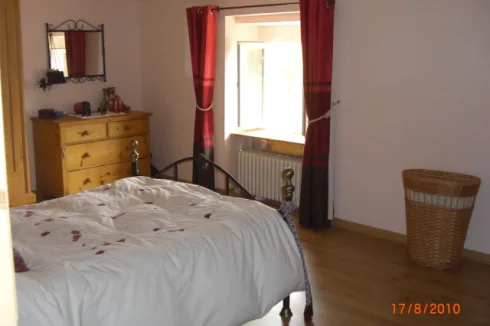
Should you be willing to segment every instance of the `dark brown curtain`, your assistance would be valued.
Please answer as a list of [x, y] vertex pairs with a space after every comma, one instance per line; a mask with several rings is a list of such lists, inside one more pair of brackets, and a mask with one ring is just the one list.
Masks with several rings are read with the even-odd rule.
[[306, 228], [314, 228], [318, 229], [329, 227], [328, 212], [329, 181], [328, 176], [330, 129], [330, 118], [332, 70], [334, 18], [335, 1], [315, 0], [300, 0], [301, 33], [303, 52], [304, 86], [305, 105], [309, 123], [307, 128], [303, 158], [302, 179], [300, 202], [300, 225]]
[[[203, 7], [197, 7], [187, 8], [187, 17], [194, 84], [196, 103], [193, 156], [196, 157], [203, 155], [208, 159], [214, 161], [214, 134], [213, 111], [213, 100], [215, 80], [216, 50], [216, 40], [217, 10], [217, 6], [205, 6]], [[212, 166], [195, 163], [193, 167], [193, 182], [200, 185], [215, 190], [214, 168]]]
[[86, 75], [86, 43], [85, 32], [73, 31], [75, 32], [65, 32], [65, 42], [67, 62], [68, 74], [69, 77], [78, 77]]

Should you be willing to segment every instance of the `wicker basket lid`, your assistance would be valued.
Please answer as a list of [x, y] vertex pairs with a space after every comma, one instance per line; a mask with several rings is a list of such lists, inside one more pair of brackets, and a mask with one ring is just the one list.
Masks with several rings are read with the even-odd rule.
[[481, 182], [481, 179], [475, 176], [459, 173], [445, 171], [422, 169], [409, 169], [402, 172], [404, 187], [413, 191], [446, 196], [467, 197], [474, 196], [478, 193]]

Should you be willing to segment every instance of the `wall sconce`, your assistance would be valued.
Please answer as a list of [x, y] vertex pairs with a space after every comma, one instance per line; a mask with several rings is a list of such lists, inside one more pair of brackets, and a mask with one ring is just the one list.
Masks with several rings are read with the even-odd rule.
[[66, 83], [66, 79], [64, 75], [63, 71], [53, 70], [48, 70], [45, 76], [38, 81], [39, 88], [44, 89], [42, 90], [46, 92], [49, 88], [50, 89], [52, 85], [58, 84], [62, 84]]

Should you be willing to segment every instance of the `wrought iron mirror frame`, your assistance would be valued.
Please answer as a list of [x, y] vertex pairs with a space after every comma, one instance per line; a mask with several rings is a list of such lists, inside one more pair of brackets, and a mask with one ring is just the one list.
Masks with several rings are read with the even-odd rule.
[[52, 32], [68, 32], [72, 31], [93, 32], [101, 32], [102, 49], [103, 71], [103, 75], [91, 75], [76, 77], [65, 77], [67, 82], [71, 82], [76, 84], [81, 83], [88, 81], [95, 81], [97, 80], [105, 82], [107, 81], [105, 50], [104, 23], [96, 26], [84, 20], [77, 20], [69, 19], [56, 26], [52, 24], [46, 23], [46, 37], [47, 41], [48, 61], [48, 69], [51, 69], [51, 58], [50, 39], [49, 34]]

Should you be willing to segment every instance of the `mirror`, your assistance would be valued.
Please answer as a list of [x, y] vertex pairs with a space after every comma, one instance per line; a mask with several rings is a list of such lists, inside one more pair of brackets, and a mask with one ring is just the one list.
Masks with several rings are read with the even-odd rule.
[[78, 83], [86, 81], [101, 80], [106, 82], [105, 59], [104, 34], [103, 25], [95, 26], [82, 20], [68, 20], [63, 23], [55, 27], [46, 23], [48, 51], [48, 69], [63, 71], [66, 81]]

